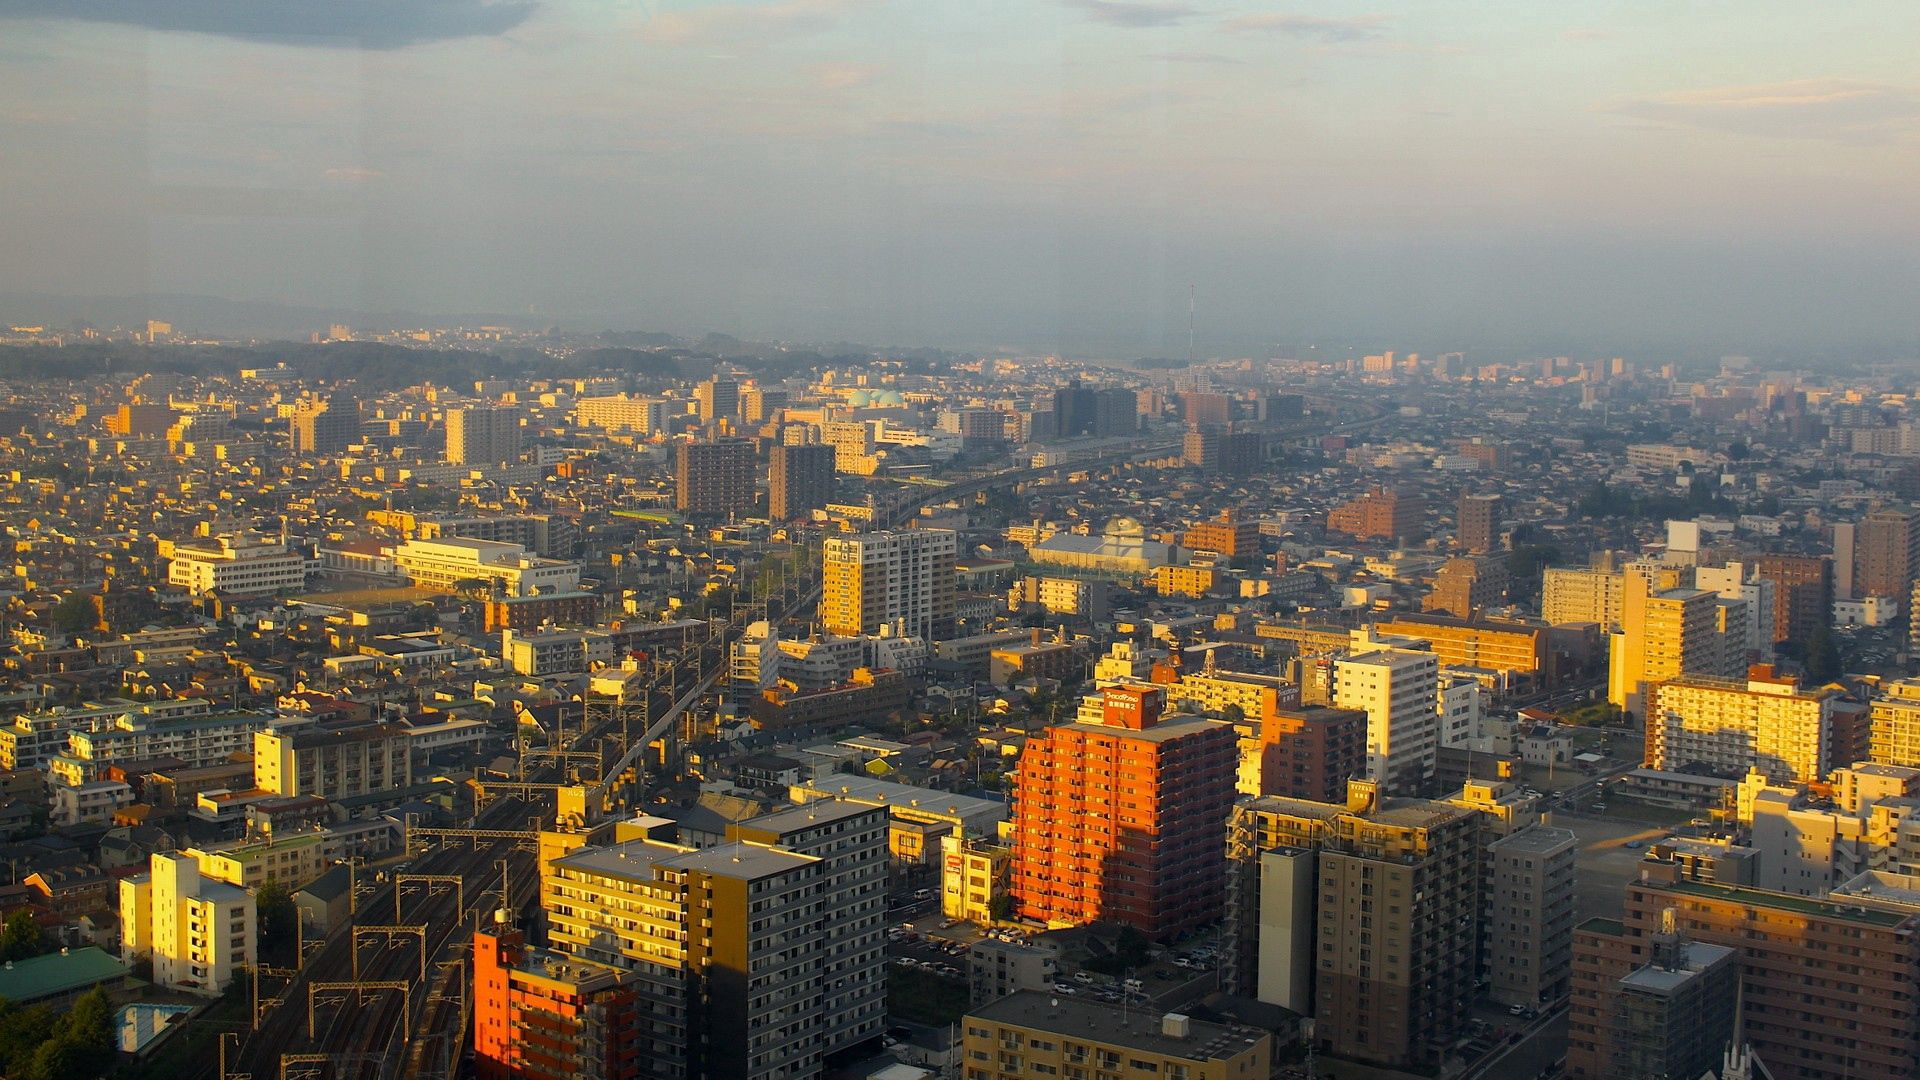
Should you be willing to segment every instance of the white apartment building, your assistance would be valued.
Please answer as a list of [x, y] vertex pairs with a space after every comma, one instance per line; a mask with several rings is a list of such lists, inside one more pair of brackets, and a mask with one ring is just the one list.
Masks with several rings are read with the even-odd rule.
[[1769, 665], [1755, 665], [1745, 682], [1692, 674], [1656, 684], [1648, 691], [1647, 766], [1673, 772], [1692, 764], [1703, 764], [1722, 774], [1741, 774], [1757, 769], [1777, 783], [1818, 782], [1828, 775], [1833, 696], [1827, 691], [1802, 691], [1794, 678], [1777, 676]]
[[175, 853], [153, 853], [149, 872], [120, 882], [120, 915], [123, 958], [129, 961], [151, 957], [154, 984], [206, 997], [218, 997], [240, 973], [254, 963], [257, 936], [255, 898], [249, 890], [203, 877], [193, 856]]
[[1870, 708], [1871, 738], [1869, 756], [1874, 763], [1920, 768], [1920, 680], [1904, 679], [1882, 684], [1882, 695], [1873, 701]]
[[282, 795], [313, 795], [332, 800], [406, 788], [412, 783], [410, 744], [406, 729], [398, 725], [374, 723], [329, 729], [306, 725], [286, 729], [270, 728], [254, 734], [255, 787]]
[[283, 590], [296, 591], [305, 588], [306, 559], [281, 542], [260, 537], [225, 534], [202, 541], [185, 542], [175, 545], [169, 566], [168, 582], [198, 596], [216, 592], [234, 595], [274, 594]]
[[612, 664], [618, 656], [613, 636], [605, 632], [589, 630], [561, 630], [529, 634], [503, 628], [501, 632], [502, 655], [509, 669], [520, 675], [537, 676], [588, 672], [597, 667]]
[[1438, 687], [1438, 657], [1432, 653], [1378, 645], [1365, 653], [1343, 655], [1335, 660], [1334, 703], [1338, 707], [1363, 711], [1367, 714], [1367, 777], [1392, 794], [1421, 795], [1432, 785], [1437, 767], [1440, 719], [1436, 706]]
[[273, 718], [265, 714], [237, 713], [176, 717], [162, 717], [132, 713], [119, 716], [103, 727], [69, 733], [67, 755], [96, 765], [170, 757], [182, 759], [192, 768], [224, 763], [233, 753], [251, 751], [254, 733], [269, 726]]
[[450, 537], [430, 540], [412, 539], [394, 549], [394, 564], [416, 587], [451, 592], [459, 581], [497, 582], [510, 596], [528, 596], [543, 593], [567, 593], [579, 591], [580, 568], [577, 563], [534, 556], [519, 544]]

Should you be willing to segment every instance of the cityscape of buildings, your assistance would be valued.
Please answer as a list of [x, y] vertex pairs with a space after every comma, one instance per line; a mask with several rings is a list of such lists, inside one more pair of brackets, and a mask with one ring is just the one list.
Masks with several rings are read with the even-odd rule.
[[[8, 380], [0, 454], [12, 565], [0, 659], [0, 811], [8, 958], [0, 999], [57, 1006], [100, 986], [127, 1015], [126, 1068], [260, 1076], [309, 1065], [321, 1076], [640, 1077], [1271, 1077], [1364, 1066], [1392, 1075], [1806, 1078], [1912, 1076], [1920, 1057], [1912, 991], [1920, 953], [1920, 678], [1915, 678], [1920, 405], [1901, 375], [1766, 370], [1737, 357], [1708, 372], [1569, 358], [1475, 366], [1459, 355], [1211, 361], [1160, 369], [1037, 359], [697, 358], [663, 347], [646, 364], [557, 378], [515, 368], [459, 384], [421, 375], [432, 349], [342, 341], [231, 369], [178, 345], [182, 369]], [[383, 360], [341, 375], [330, 350], [366, 347]]]

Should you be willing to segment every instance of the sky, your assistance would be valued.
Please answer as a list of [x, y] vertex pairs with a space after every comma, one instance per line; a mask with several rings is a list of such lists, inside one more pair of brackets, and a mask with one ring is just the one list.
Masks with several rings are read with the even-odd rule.
[[1920, 66], [1920, 6], [1910, 0], [1554, 3], [1549, 0], [1279, 3], [1171, 0], [0, 0], [0, 292], [102, 297], [177, 293], [368, 311], [499, 312], [564, 325], [1099, 356], [1184, 355], [1190, 302], [1203, 355], [1388, 348], [1471, 353], [1914, 357], [1920, 347]]

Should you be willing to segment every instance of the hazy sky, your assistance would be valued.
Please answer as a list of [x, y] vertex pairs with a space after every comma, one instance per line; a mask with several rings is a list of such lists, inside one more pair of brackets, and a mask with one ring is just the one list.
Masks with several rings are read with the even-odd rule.
[[532, 312], [565, 324], [1139, 355], [1185, 351], [1188, 285], [1197, 286], [1202, 351], [1319, 344], [1426, 349], [1756, 352], [1842, 346], [1913, 356], [1920, 336], [1920, 3], [1497, 2], [1246, 3], [1175, 0], [166, 0], [0, 0], [0, 292], [185, 293], [375, 310]]

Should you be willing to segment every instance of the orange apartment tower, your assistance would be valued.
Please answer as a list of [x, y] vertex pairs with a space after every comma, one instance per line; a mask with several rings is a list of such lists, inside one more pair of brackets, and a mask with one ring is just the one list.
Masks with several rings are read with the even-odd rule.
[[1159, 939], [1221, 917], [1225, 882], [1224, 825], [1236, 795], [1237, 735], [1231, 723], [1188, 716], [1162, 717], [1166, 691], [1160, 686], [1114, 686], [1103, 689], [1102, 719], [1055, 726], [1029, 740], [1022, 754], [1014, 790], [1013, 894], [1018, 915], [1060, 927], [1103, 921], [1125, 924]]
[[585, 960], [526, 947], [523, 934], [505, 920], [503, 911], [493, 927], [475, 933], [473, 944], [473, 1043], [476, 1075], [483, 1080], [643, 1080], [650, 1060], [642, 1056], [642, 1018], [630, 973]]

